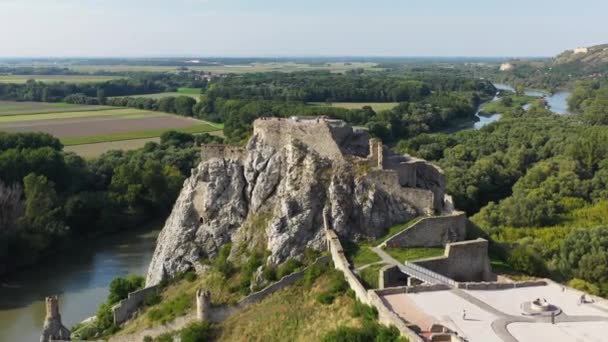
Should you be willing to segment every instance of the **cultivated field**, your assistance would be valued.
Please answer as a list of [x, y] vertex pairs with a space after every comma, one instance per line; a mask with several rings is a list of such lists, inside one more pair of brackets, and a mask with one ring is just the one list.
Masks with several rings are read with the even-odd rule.
[[[360, 109], [366, 106], [370, 106], [376, 112], [385, 110], [389, 110], [393, 108], [399, 104], [395, 102], [385, 103], [375, 103], [353, 102], [336, 102], [329, 104], [333, 107], [343, 108], [348, 109]], [[327, 106], [327, 103], [317, 102], [312, 102], [308, 105], [315, 106]]]
[[121, 77], [106, 76], [86, 75], [0, 75], [0, 83], [8, 83], [21, 84], [25, 83], [29, 80], [33, 79], [37, 81], [48, 83], [56, 83], [60, 82], [73, 83], [96, 83], [103, 82], [114, 79], [123, 78]]
[[157, 138], [131, 139], [133, 140], [116, 141], [99, 143], [64, 146], [64, 151], [73, 152], [85, 158], [93, 158], [111, 150], [132, 150], [142, 148], [147, 142], [160, 142], [160, 138], [156, 137]]
[[[222, 65], [200, 66], [195, 64], [187, 67], [191, 70], [203, 71], [221, 74], [226, 73], [234, 73], [238, 74], [243, 73], [266, 72], [289, 72], [319, 70], [326, 70], [337, 73], [360, 68], [367, 69], [374, 68], [377, 64], [373, 63], [333, 63], [312, 65], [310, 64], [286, 63], [253, 63], [255, 64], [233, 65]], [[177, 71], [177, 67], [171, 66], [146, 66], [114, 65], [107, 66], [99, 65], [81, 65], [73, 66], [67, 65], [70, 69], [81, 72], [107, 71], [114, 72], [136, 71], [159, 72], [170, 72]]]
[[[123, 151], [138, 149], [144, 147], [145, 144], [149, 142], [160, 142], [160, 137], [154, 137], [152, 138], [132, 139], [128, 140], [112, 141], [74, 145], [69, 145], [64, 147], [65, 151], [73, 152], [85, 158], [93, 158], [112, 150], [125, 150]], [[223, 133], [220, 129], [216, 131], [208, 132], [208, 134], [224, 137]], [[90, 139], [93, 137], [86, 137]]]
[[0, 101], [0, 116], [10, 115], [31, 114], [58, 113], [81, 111], [88, 111], [108, 109], [112, 107], [78, 105], [63, 103], [53, 103], [31, 102], [22, 102]]
[[[76, 145], [156, 138], [166, 131], [173, 130], [191, 133], [216, 132], [221, 131], [221, 125], [216, 125], [199, 120], [165, 113], [126, 108], [91, 106], [76, 106], [78, 110], [69, 106], [65, 107], [69, 111], [60, 111], [64, 107], [41, 103], [39, 107], [55, 111], [40, 114], [36, 113], [18, 114], [11, 115], [7, 114], [0, 115], [0, 130], [10, 132], [47, 132], [59, 138], [64, 145]], [[0, 114], [4, 108], [6, 113], [24, 103], [17, 103], [3, 102], [0, 108]], [[102, 149], [103, 150], [115, 149], [114, 145]]]
[[123, 96], [121, 96], [115, 98], [129, 97], [135, 97], [150, 98], [159, 99], [163, 97], [169, 97], [188, 96], [193, 98], [198, 101], [202, 93], [200, 88], [179, 88], [177, 92], [169, 92], [149, 94]]

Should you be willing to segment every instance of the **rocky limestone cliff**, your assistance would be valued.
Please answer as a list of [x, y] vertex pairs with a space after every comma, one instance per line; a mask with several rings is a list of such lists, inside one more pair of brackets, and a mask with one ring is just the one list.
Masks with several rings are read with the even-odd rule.
[[[391, 155], [380, 143], [374, 143], [365, 131], [354, 129], [340, 121], [319, 118], [309, 119], [259, 119], [254, 124], [254, 134], [244, 149], [222, 146], [203, 146], [202, 161], [186, 181], [179, 197], [160, 235], [147, 277], [147, 286], [158, 284], [165, 278], [195, 267], [200, 259], [214, 256], [222, 245], [231, 242], [233, 251], [230, 257], [238, 257], [234, 251], [250, 248], [259, 248], [269, 251], [268, 263], [277, 265], [291, 258], [299, 258], [307, 248], [321, 250], [325, 248], [323, 216], [327, 217], [332, 227], [339, 235], [354, 240], [366, 237], [379, 237], [389, 227], [421, 215], [426, 215], [442, 210], [444, 185], [443, 174], [437, 169], [427, 175], [429, 185], [426, 189], [420, 173], [430, 167], [429, 163], [400, 163], [399, 169], [394, 165], [384, 171], [382, 155]], [[405, 186], [413, 178], [418, 180], [415, 189]]]

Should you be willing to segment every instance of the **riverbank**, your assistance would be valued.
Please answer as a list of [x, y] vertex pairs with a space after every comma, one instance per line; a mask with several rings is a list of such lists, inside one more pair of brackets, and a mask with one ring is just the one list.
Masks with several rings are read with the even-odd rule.
[[42, 262], [6, 277], [0, 287], [0, 341], [37, 341], [43, 324], [45, 315], [44, 298], [50, 295], [59, 295], [63, 324], [69, 327], [87, 317], [94, 315], [98, 307], [107, 297], [109, 284], [115, 277], [123, 277], [129, 274], [145, 274], [153, 253], [161, 225], [154, 226], [148, 225], [139, 229], [87, 239], [78, 244], [78, 248], [74, 248], [58, 253]]

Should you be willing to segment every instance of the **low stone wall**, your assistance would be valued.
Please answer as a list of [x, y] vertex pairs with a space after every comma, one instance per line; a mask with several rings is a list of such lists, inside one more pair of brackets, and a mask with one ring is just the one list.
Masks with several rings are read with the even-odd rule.
[[118, 326], [123, 323], [130, 319], [132, 315], [136, 312], [144, 301], [146, 297], [153, 293], [157, 291], [157, 286], [152, 286], [133, 292], [129, 293], [127, 298], [122, 300], [112, 308], [114, 324]]
[[474, 240], [447, 244], [445, 251], [444, 256], [440, 257], [424, 259], [416, 261], [414, 263], [427, 269], [459, 282], [491, 281], [495, 281], [496, 276], [492, 273], [488, 253], [488, 241], [482, 238]]
[[330, 256], [322, 256], [316, 260], [313, 264], [307, 267], [302, 270], [283, 277], [283, 278], [261, 290], [250, 295], [240, 300], [236, 305], [230, 306], [224, 306], [214, 307], [210, 309], [209, 320], [216, 323], [224, 320], [232, 314], [252, 304], [258, 303], [273, 293], [293, 284], [299, 280], [305, 275], [308, 268], [315, 265], [327, 264], [330, 260]]
[[327, 228], [327, 221], [325, 217], [324, 218], [326, 229], [326, 236], [328, 245], [335, 268], [343, 272], [344, 276], [350, 287], [354, 292], [358, 300], [374, 307], [378, 310], [378, 317], [380, 323], [388, 326], [393, 325], [399, 330], [402, 335], [408, 338], [410, 342], [424, 342], [422, 338], [415, 333], [403, 320], [388, 308], [382, 300], [375, 292], [377, 290], [366, 290], [352, 270], [350, 264], [345, 256], [343, 249], [338, 237], [334, 231]]
[[388, 326], [392, 325], [396, 327], [401, 333], [404, 336], [411, 342], [423, 342], [425, 341], [405, 323], [398, 315], [388, 308], [384, 302], [376, 292], [376, 290], [368, 290], [368, 296], [370, 305], [374, 306], [378, 311], [378, 316], [379, 322], [383, 324]]
[[385, 295], [389, 295], [403, 293], [414, 293], [431, 292], [448, 290], [452, 289], [449, 286], [441, 284], [427, 285], [429, 284], [421, 284], [423, 285], [407, 286], [403, 286], [374, 290], [376, 294], [380, 296]]
[[370, 304], [366, 289], [361, 283], [351, 268], [351, 266], [346, 257], [342, 246], [336, 233], [330, 229], [326, 229], [326, 235], [331, 256], [334, 263], [334, 267], [342, 272], [351, 289], [353, 290], [358, 300], [366, 304]]
[[[285, 276], [278, 281], [257, 292], [250, 295], [244, 298], [238, 302], [237, 307], [243, 307], [258, 302], [262, 300], [271, 294], [277, 291], [293, 284], [300, 279], [305, 275], [306, 271], [311, 265], [301, 271], [293, 273], [289, 275]], [[330, 256], [324, 256], [317, 259], [312, 265], [316, 265], [327, 264], [330, 260]]]
[[475, 282], [471, 283], [465, 282], [458, 284], [458, 288], [462, 289], [471, 290], [497, 290], [518, 288], [529, 287], [543, 286], [547, 285], [547, 282], [543, 280], [535, 281], [513, 282], [509, 283], [489, 282]]
[[393, 287], [401, 286], [407, 283], [408, 276], [401, 271], [398, 266], [394, 265], [386, 265], [379, 270], [379, 288], [382, 289], [386, 288]]
[[443, 246], [449, 243], [461, 241], [466, 238], [466, 223], [467, 221], [466, 214], [462, 212], [457, 212], [452, 215], [432, 217], [426, 217], [414, 223], [403, 231], [385, 241], [381, 246], [393, 248], [424, 247], [432, 247]]

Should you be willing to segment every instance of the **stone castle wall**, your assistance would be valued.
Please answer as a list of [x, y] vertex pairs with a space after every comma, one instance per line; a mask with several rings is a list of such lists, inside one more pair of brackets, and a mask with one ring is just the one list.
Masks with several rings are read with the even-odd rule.
[[218, 159], [241, 160], [245, 157], [245, 150], [242, 148], [234, 146], [219, 144], [207, 144], [201, 146], [201, 162], [207, 161], [209, 160], [218, 158]]
[[136, 312], [143, 303], [146, 297], [152, 294], [157, 291], [157, 286], [152, 286], [140, 290], [129, 293], [127, 298], [122, 300], [112, 308], [114, 324], [118, 326], [130, 319], [132, 315]]
[[329, 126], [336, 120], [327, 120], [322, 118], [308, 119], [262, 118], [254, 121], [253, 126], [254, 134], [267, 145], [271, 146], [278, 150], [289, 144], [293, 140], [299, 140], [315, 151], [321, 156], [333, 160], [343, 160], [343, 155], [336, 139], [342, 139], [353, 129], [344, 124], [345, 128], [340, 128], [338, 124], [333, 129], [333, 133]]
[[414, 207], [419, 213], [421, 215], [429, 216], [434, 214], [436, 210], [434, 203], [434, 195], [432, 191], [420, 188], [406, 187], [401, 186], [400, 183], [398, 174], [393, 170], [374, 170], [369, 173], [368, 179], [374, 183], [377, 187], [390, 194], [396, 197], [399, 197]]
[[326, 230], [326, 235], [328, 246], [335, 268], [341, 271], [350, 287], [354, 292], [358, 300], [374, 307], [378, 310], [378, 319], [380, 323], [389, 326], [393, 325], [398, 329], [403, 336], [407, 337], [410, 342], [423, 342], [423, 339], [414, 332], [407, 323], [397, 316], [393, 311], [389, 309], [379, 296], [372, 290], [367, 291], [353, 271], [351, 266], [344, 253], [343, 248], [337, 235], [327, 224], [327, 220], [324, 215], [324, 219]]
[[465, 212], [457, 212], [452, 215], [422, 218], [403, 231], [385, 241], [381, 246], [393, 248], [424, 247], [433, 247], [444, 246], [448, 243], [462, 241], [466, 238], [466, 226], [467, 220]]
[[452, 243], [446, 245], [444, 256], [419, 260], [413, 263], [427, 269], [459, 282], [494, 281], [495, 277], [491, 270], [490, 261], [488, 255], [488, 241], [480, 238], [475, 240]]
[[342, 272], [349, 286], [354, 292], [358, 300], [366, 304], [370, 304], [366, 289], [361, 283], [351, 268], [351, 266], [346, 257], [342, 246], [336, 233], [330, 229], [326, 229], [326, 236], [330, 253], [334, 263], [334, 267]]

